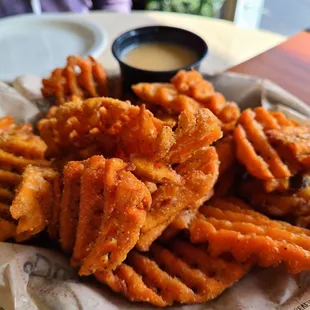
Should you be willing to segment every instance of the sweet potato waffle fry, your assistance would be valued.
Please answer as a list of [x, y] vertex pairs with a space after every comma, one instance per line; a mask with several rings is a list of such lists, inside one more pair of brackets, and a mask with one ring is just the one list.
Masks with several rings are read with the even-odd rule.
[[185, 95], [180, 94], [177, 90], [172, 84], [166, 83], [138, 83], [140, 84], [133, 85], [132, 89], [139, 98], [144, 102], [154, 105], [158, 105], [164, 108], [168, 113], [173, 114], [178, 114], [183, 111], [187, 111], [193, 113], [197, 112], [201, 105], [193, 99]]
[[212, 189], [217, 179], [218, 175], [219, 163], [217, 154], [213, 146], [196, 152], [192, 157], [185, 162], [181, 164], [176, 168], [176, 172], [182, 177], [182, 182], [180, 185], [171, 183], [164, 184], [157, 189], [152, 196], [152, 205], [150, 210], [147, 214], [145, 223], [141, 230], [141, 235], [137, 245], [138, 250], [146, 251], [154, 240], [158, 238], [168, 225], [172, 223], [173, 221], [182, 210], [190, 206], [195, 206], [198, 201], [207, 196]]
[[174, 86], [179, 92], [188, 96], [200, 103], [201, 107], [209, 108], [221, 121], [223, 123], [222, 128], [224, 132], [228, 132], [233, 130], [238, 119], [240, 115], [240, 110], [237, 104], [232, 102], [227, 102], [225, 98], [222, 94], [215, 92], [212, 84], [205, 80], [202, 75], [198, 72], [194, 70], [188, 71], [181, 70], [172, 78], [171, 82]]
[[179, 240], [173, 240], [168, 248], [162, 246], [157, 244], [153, 244], [149, 252], [142, 254], [136, 251], [132, 251], [125, 262], [121, 265], [113, 272], [106, 272], [96, 273], [95, 276], [99, 281], [108, 285], [115, 291], [123, 294], [132, 301], [147, 302], [160, 307], [168, 306], [174, 303], [192, 304], [205, 302], [215, 298], [227, 288], [237, 281], [248, 271], [250, 264], [239, 264], [233, 261], [226, 261], [220, 258], [213, 258], [206, 253], [206, 251], [187, 242]]
[[[175, 303], [188, 304], [202, 303], [215, 298], [242, 277], [255, 263], [262, 267], [276, 266], [283, 262], [291, 274], [310, 269], [310, 230], [273, 220], [253, 209], [274, 217], [281, 218], [304, 227], [310, 227], [310, 179], [308, 170], [310, 163], [310, 128], [288, 119], [280, 112], [270, 112], [262, 107], [240, 113], [237, 104], [230, 102], [196, 71], [181, 71], [168, 83], [140, 83], [131, 87], [142, 101], [133, 105], [129, 102], [106, 97], [108, 85], [105, 71], [93, 58], [85, 59], [75, 56], [69, 56], [66, 67], [55, 69], [49, 78], [43, 80], [42, 94], [56, 103], [38, 125], [40, 137], [34, 135], [30, 124], [16, 125], [11, 117], [0, 118], [0, 242], [13, 237], [20, 243], [46, 229], [51, 240], [59, 242], [62, 250], [71, 256], [71, 264], [78, 269], [81, 276], [94, 275], [101, 282], [133, 301], [145, 302], [162, 307]], [[227, 195], [240, 195], [249, 205], [237, 197]]]
[[167, 228], [165, 229], [160, 237], [160, 241], [164, 242], [168, 242], [171, 240], [183, 230], [187, 230], [190, 226], [191, 222], [195, 219], [199, 208], [206, 202], [211, 199], [211, 198], [214, 194], [214, 190], [211, 190], [208, 194], [201, 199], [197, 201], [194, 205], [191, 205], [180, 212], [179, 212], [175, 218]]
[[[264, 182], [266, 191], [270, 192], [274, 190], [284, 190], [288, 188], [288, 179], [292, 174], [289, 168], [281, 158], [277, 151], [271, 145], [264, 131], [266, 129], [270, 127], [271, 122], [267, 123], [266, 118], [260, 124], [261, 116], [262, 108], [252, 110], [248, 109], [242, 112], [237, 126], [234, 132], [234, 136], [235, 140], [237, 157], [240, 163], [242, 163], [250, 174]], [[258, 120], [257, 115], [259, 115]]]
[[14, 219], [19, 221], [18, 222], [15, 239], [19, 242], [26, 240], [42, 231], [49, 223], [49, 221], [54, 217], [53, 212], [59, 208], [60, 189], [59, 186], [59, 175], [53, 169], [28, 165], [22, 175], [22, 180], [18, 188], [10, 209], [11, 214]]
[[182, 112], [179, 117], [178, 126], [175, 132], [175, 142], [170, 149], [168, 155], [168, 162], [172, 164], [177, 163], [181, 163], [187, 160], [193, 154], [197, 151], [204, 147], [206, 147], [222, 137], [222, 132], [218, 124], [217, 119], [208, 109], [200, 109], [196, 114], [190, 113], [186, 111]]
[[241, 182], [239, 190], [241, 196], [249, 202], [251, 206], [268, 215], [278, 217], [285, 217], [290, 216], [294, 218], [310, 215], [310, 195], [309, 172], [304, 175], [298, 176], [301, 180], [300, 184], [283, 192], [278, 192], [266, 193], [261, 183], [253, 179], [248, 179]]
[[88, 275], [97, 271], [112, 270], [122, 263], [130, 250], [134, 247], [138, 240], [141, 228], [144, 223], [147, 212], [151, 204], [151, 195], [143, 183], [136, 178], [130, 171], [132, 167], [119, 159], [106, 159], [101, 156], [94, 156], [82, 162], [69, 162], [64, 169], [64, 189], [61, 206], [60, 217], [60, 240], [62, 248], [69, 253], [73, 251], [71, 262], [73, 266], [80, 268], [80, 275]]
[[56, 104], [60, 105], [72, 99], [73, 96], [83, 99], [101, 96], [107, 96], [108, 92], [108, 83], [106, 71], [94, 58], [90, 56], [86, 59], [76, 56], [69, 56], [67, 59], [67, 65], [63, 68], [56, 68], [48, 79], [43, 79], [42, 82], [43, 86], [41, 90], [44, 97], [54, 99]]
[[297, 227], [284, 222], [271, 220], [267, 217], [259, 213], [244, 207], [244, 204], [233, 203], [221, 200], [218, 200], [200, 209], [200, 214], [190, 227], [191, 241], [195, 243], [203, 243], [208, 242], [208, 250], [212, 256], [217, 256], [223, 253], [231, 253], [237, 261], [243, 262], [247, 261], [250, 257], [255, 257], [257, 264], [263, 267], [276, 266], [282, 262], [285, 264], [290, 273], [296, 273], [310, 269], [310, 230]]
[[133, 106], [127, 101], [122, 101], [110, 98], [95, 98], [77, 103], [69, 102], [57, 108], [54, 112], [53, 117], [40, 120], [38, 127], [41, 138], [45, 141], [48, 146], [46, 154], [47, 157], [59, 157], [85, 149], [89, 151], [86, 158], [99, 153], [114, 153], [116, 146], [116, 142], [112, 139], [121, 132], [122, 127], [130, 121], [133, 117], [137, 116], [140, 110], [139, 107]]
[[77, 225], [79, 218], [81, 181], [82, 175], [85, 168], [87, 161], [83, 161], [77, 162], [71, 161], [64, 167], [63, 174], [63, 189], [61, 201], [59, 224], [59, 228], [60, 244], [62, 249], [67, 253], [72, 253], [74, 247], [76, 236]]
[[48, 162], [44, 160], [44, 153], [46, 149], [46, 145], [39, 137], [34, 135], [32, 131], [32, 125], [28, 124], [16, 125], [11, 117], [0, 118], [0, 127], [1, 125], [0, 134], [0, 202], [10, 205], [14, 197], [14, 193], [16, 186], [21, 182], [21, 174], [28, 164], [32, 165], [49, 166]]
[[128, 253], [136, 244], [139, 238], [141, 228], [145, 221], [146, 213], [149, 209], [151, 204], [151, 196], [142, 182], [135, 178], [131, 172], [127, 171], [128, 167], [125, 163], [118, 159], [110, 159], [106, 161], [105, 176], [105, 197], [103, 213], [104, 216], [100, 227], [97, 239], [95, 240], [89, 253], [84, 260], [79, 275], [87, 275], [96, 271], [113, 270], [124, 261]]
[[137, 154], [151, 156], [154, 158], [159, 158], [165, 156], [174, 141], [172, 129], [168, 126], [163, 127], [163, 123], [158, 119], [154, 117], [152, 113], [145, 108], [145, 105], [142, 105], [139, 110], [136, 116], [132, 117], [128, 123], [124, 125], [120, 133], [119, 141], [119, 145], [123, 152], [128, 156], [132, 154]]
[[292, 158], [300, 164], [306, 168], [310, 168], [310, 127], [306, 126], [287, 126], [280, 129], [272, 129], [267, 131], [267, 136], [270, 141], [276, 148], [280, 148]]

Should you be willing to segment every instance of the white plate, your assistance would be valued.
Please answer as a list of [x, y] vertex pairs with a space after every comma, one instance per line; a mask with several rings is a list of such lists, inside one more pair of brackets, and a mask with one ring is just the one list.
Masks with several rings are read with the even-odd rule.
[[99, 56], [105, 48], [107, 40], [106, 33], [94, 24], [83, 19], [82, 15], [72, 16], [50, 14], [37, 16], [32, 14], [16, 17], [4, 18], [0, 23], [0, 80], [8, 81], [12, 81], [18, 76], [24, 74], [36, 74], [42, 76], [48, 75], [53, 68], [63, 66], [68, 55], [77, 55], [84, 56], [91, 55], [95, 57]]

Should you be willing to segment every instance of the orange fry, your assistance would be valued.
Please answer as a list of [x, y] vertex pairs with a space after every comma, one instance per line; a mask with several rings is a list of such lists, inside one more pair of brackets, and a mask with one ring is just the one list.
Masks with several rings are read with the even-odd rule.
[[[160, 120], [154, 117], [152, 113], [145, 108], [145, 105], [142, 105], [139, 112], [136, 117], [133, 117], [123, 128], [120, 134], [120, 147], [128, 156], [132, 154], [143, 154], [149, 156], [155, 153], [153, 146], [160, 131], [162, 130], [163, 124]], [[172, 131], [169, 127], [171, 134], [172, 136]]]
[[175, 132], [176, 138], [176, 142], [171, 148], [168, 154], [169, 161], [171, 164], [176, 163], [181, 163], [185, 161], [193, 154], [198, 150], [202, 148], [210, 145], [217, 140], [222, 137], [222, 133], [217, 119], [212, 112], [207, 109], [201, 109], [195, 114], [190, 113], [185, 111], [180, 114], [179, 119], [178, 126]]
[[294, 159], [304, 166], [308, 168], [310, 167], [310, 127], [306, 126], [300, 126], [298, 127], [290, 126], [286, 127], [276, 130], [271, 130], [267, 131], [267, 135], [271, 143], [275, 145], [275, 147], [280, 146], [287, 153], [292, 155]]
[[82, 174], [85, 168], [86, 161], [82, 162], [69, 162], [65, 167], [63, 172], [64, 176], [64, 183], [62, 197], [61, 201], [60, 220], [60, 244], [63, 250], [68, 253], [72, 252], [74, 247], [77, 225], [79, 217], [80, 199], [80, 194], [81, 180]]
[[237, 151], [237, 157], [240, 162], [245, 165], [249, 173], [258, 178], [265, 181], [265, 189], [268, 191], [272, 191], [276, 189], [282, 189], [287, 187], [287, 179], [292, 175], [289, 169], [282, 160], [279, 155], [269, 142], [260, 124], [255, 120], [255, 112], [249, 109], [243, 111], [239, 119], [239, 124], [235, 130], [234, 135]]
[[98, 271], [113, 270], [124, 261], [128, 253], [136, 244], [140, 234], [140, 230], [145, 221], [146, 213], [149, 209], [151, 204], [151, 196], [144, 184], [134, 177], [127, 169], [126, 165], [120, 159], [111, 159], [106, 161], [105, 176], [104, 175], [105, 189], [105, 197], [103, 217], [98, 236], [82, 265], [79, 274], [82, 275], [87, 275]]
[[46, 149], [46, 145], [43, 140], [31, 133], [19, 131], [18, 128], [11, 128], [3, 131], [0, 135], [0, 149], [9, 153], [11, 153], [17, 156], [21, 156], [28, 159], [44, 159], [44, 153]]
[[17, 192], [10, 209], [11, 214], [14, 219], [18, 220], [18, 223], [15, 237], [17, 241], [23, 241], [42, 231], [48, 224], [53, 215], [53, 209], [57, 207], [58, 201], [57, 196], [59, 195], [55, 191], [55, 185], [57, 185], [59, 176], [57, 172], [49, 168], [38, 167], [29, 165], [26, 168], [22, 176], [22, 180], [17, 190]]
[[209, 82], [203, 79], [203, 77], [198, 71], [194, 70], [186, 71], [181, 69], [172, 79], [171, 81], [178, 91], [191, 97], [197, 98], [198, 101], [213, 94], [214, 90], [213, 85]]
[[212, 147], [197, 152], [187, 161], [177, 167], [177, 172], [182, 176], [183, 184], [179, 185], [170, 183], [164, 184], [158, 188], [156, 192], [152, 196], [152, 205], [150, 211], [147, 215], [145, 223], [141, 230], [142, 232], [140, 239], [137, 245], [139, 250], [146, 251], [150, 245], [171, 222], [172, 222], [179, 212], [192, 205], [196, 205], [196, 202], [207, 196], [210, 191], [213, 187], [218, 177], [219, 164], [217, 154], [214, 148]]
[[190, 227], [191, 241], [195, 243], [203, 243], [208, 242], [208, 250], [212, 256], [217, 256], [223, 253], [231, 253], [236, 260], [242, 262], [246, 261], [253, 256], [261, 267], [275, 266], [283, 262], [290, 273], [297, 273], [301, 271], [310, 269], [310, 234], [309, 230], [293, 226], [284, 222], [271, 220], [263, 215], [252, 210], [241, 207], [237, 204], [230, 204], [219, 206], [213, 206], [212, 201], [209, 205], [201, 209], [201, 213]]
[[133, 106], [128, 102], [118, 100], [109, 98], [92, 98], [80, 103], [69, 102], [57, 108], [52, 118], [41, 119], [38, 125], [41, 138], [45, 141], [48, 146], [46, 154], [49, 157], [59, 157], [62, 155], [67, 154], [76, 150], [84, 150], [90, 147], [95, 148], [96, 153], [113, 153], [117, 143], [112, 139], [120, 133], [122, 129], [130, 120], [138, 115], [140, 111], [139, 107]]
[[219, 140], [215, 143], [215, 147], [219, 158], [220, 164], [220, 166], [219, 173], [222, 174], [234, 164], [236, 160], [235, 149], [235, 145], [233, 137], [229, 135]]
[[160, 307], [171, 305], [175, 302], [186, 304], [202, 303], [215, 298], [244, 275], [250, 267], [250, 264], [241, 265], [233, 261], [229, 262], [219, 258], [212, 258], [205, 251], [186, 242], [175, 239], [169, 247], [169, 249], [156, 244], [152, 246], [148, 255], [144, 255], [138, 252], [134, 251], [130, 253], [126, 262], [120, 266], [113, 272], [102, 272], [94, 274], [100, 282], [107, 284], [115, 291], [121, 293], [133, 301], [147, 302]]
[[79, 218], [76, 232], [76, 236], [73, 254], [71, 258], [71, 263], [75, 268], [81, 265], [84, 259], [89, 253], [91, 248], [90, 245], [98, 236], [100, 226], [103, 217], [104, 199], [104, 173], [106, 160], [101, 156], [94, 156], [86, 162], [81, 181], [80, 203], [79, 212]]
[[192, 113], [196, 113], [200, 107], [199, 103], [189, 97], [185, 95], [179, 94], [173, 85], [166, 83], [138, 83], [140, 84], [133, 85], [132, 88], [135, 93], [141, 100], [154, 105], [158, 105], [164, 108], [168, 112], [172, 114], [178, 114], [183, 111], [187, 111]]
[[201, 104], [201, 106], [210, 109], [220, 120], [223, 124], [222, 128], [225, 132], [233, 130], [234, 127], [240, 115], [240, 110], [237, 104], [232, 102], [227, 102], [224, 96], [220, 93], [215, 93], [212, 84], [205, 80], [201, 74], [194, 70], [188, 71], [181, 70], [173, 77], [171, 81], [172, 83], [180, 93], [184, 94], [192, 98]]
[[162, 183], [169, 182], [177, 184], [181, 182], [181, 177], [170, 167], [160, 162], [155, 162], [149, 159], [147, 156], [134, 155], [130, 157], [130, 160], [135, 166], [134, 174], [140, 178], [145, 179], [151, 182], [158, 183]]
[[171, 223], [165, 230], [160, 237], [160, 241], [167, 242], [173, 239], [179, 232], [183, 230], [188, 229], [191, 223], [195, 218], [197, 214], [198, 210], [206, 201], [210, 200], [214, 193], [213, 189], [207, 195], [200, 200], [197, 201], [195, 205], [190, 206], [179, 213]]
[[54, 70], [49, 78], [42, 80], [43, 87], [42, 88], [42, 92], [43, 96], [49, 98], [54, 96], [56, 100], [56, 104], [60, 105], [73, 98], [75, 96], [84, 99], [91, 97], [106, 96], [108, 91], [108, 84], [106, 72], [102, 66], [91, 56], [87, 59], [76, 56], [69, 56], [67, 59], [67, 63], [65, 68], [58, 68]]

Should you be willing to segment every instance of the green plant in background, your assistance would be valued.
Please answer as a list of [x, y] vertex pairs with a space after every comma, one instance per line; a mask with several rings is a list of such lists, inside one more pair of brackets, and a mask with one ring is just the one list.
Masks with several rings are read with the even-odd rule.
[[172, 12], [185, 13], [190, 14], [201, 15], [211, 17], [217, 16], [225, 0], [147, 0], [146, 10], [152, 10]]

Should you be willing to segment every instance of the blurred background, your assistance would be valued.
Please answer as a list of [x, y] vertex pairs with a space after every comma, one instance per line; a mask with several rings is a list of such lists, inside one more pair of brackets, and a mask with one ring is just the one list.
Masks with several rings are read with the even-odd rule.
[[89, 10], [99, 10], [125, 12], [132, 10], [150, 10], [191, 14], [217, 18], [231, 21], [240, 26], [251, 29], [261, 29], [270, 31], [285, 36], [289, 36], [306, 28], [310, 28], [310, 0], [0, 0], [0, 18], [13, 15], [33, 12], [37, 14], [43, 12], [55, 12], [64, 11], [85, 12]]
[[133, 0], [133, 9], [142, 10], [155, 10], [162, 11], [186, 13], [218, 18], [224, 19], [232, 21], [236, 24], [247, 28], [256, 29], [263, 29], [278, 33], [287, 36], [291, 35], [303, 29], [310, 27], [310, 0], [221, 0]]

